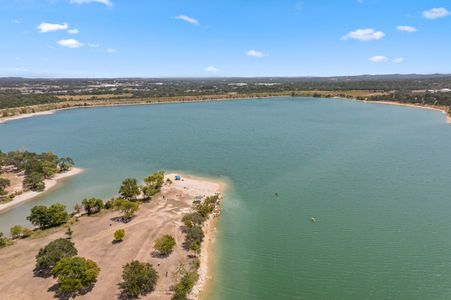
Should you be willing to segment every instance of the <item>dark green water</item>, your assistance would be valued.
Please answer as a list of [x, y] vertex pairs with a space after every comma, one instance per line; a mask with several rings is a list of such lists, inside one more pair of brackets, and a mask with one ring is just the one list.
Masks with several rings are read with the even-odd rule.
[[[451, 299], [451, 129], [440, 112], [402, 107], [367, 104], [349, 101], [302, 98], [277, 98], [269, 100], [221, 102], [101, 108], [62, 111], [52, 115], [20, 120], [0, 125], [0, 150], [11, 150], [21, 148], [36, 151], [52, 150], [58, 154], [71, 156], [87, 172], [69, 180], [58, 190], [0, 216], [0, 230], [7, 231], [12, 225], [22, 223], [32, 206], [41, 203], [63, 202], [70, 206], [87, 196], [108, 197], [115, 194], [122, 179], [126, 177], [142, 178], [154, 170], [181, 170], [203, 175], [228, 177], [232, 183], [232, 189], [226, 197], [215, 250], [214, 282], [207, 299]], [[315, 225], [309, 222], [313, 215], [319, 220]]]

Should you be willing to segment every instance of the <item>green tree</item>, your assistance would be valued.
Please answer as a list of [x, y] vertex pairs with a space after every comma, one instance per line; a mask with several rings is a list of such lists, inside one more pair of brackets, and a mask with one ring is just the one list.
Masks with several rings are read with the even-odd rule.
[[59, 158], [57, 161], [57, 165], [59, 169], [59, 172], [65, 172], [69, 170], [73, 167], [74, 163], [73, 159], [69, 157], [64, 157], [66, 158]]
[[121, 186], [119, 190], [119, 195], [120, 193], [121, 197], [127, 200], [133, 200], [140, 194], [140, 190], [138, 186], [137, 181], [136, 179], [128, 178], [123, 181]]
[[134, 213], [138, 210], [139, 206], [139, 204], [138, 203], [123, 199], [115, 199], [113, 205], [114, 209], [119, 210], [124, 214], [124, 218], [127, 219], [131, 219], [134, 215]]
[[87, 198], [83, 199], [82, 204], [84, 208], [88, 215], [91, 215], [100, 212], [104, 207], [104, 203], [102, 199], [95, 198], [85, 199]]
[[34, 206], [31, 210], [31, 215], [26, 218], [33, 224], [43, 229], [61, 225], [62, 224], [66, 223], [69, 218], [69, 214], [65, 211], [65, 205], [57, 203], [52, 205], [48, 208], [42, 205]]
[[198, 280], [199, 276], [195, 271], [192, 272], [186, 272], [182, 277], [179, 283], [178, 282], [174, 288], [174, 295], [172, 299], [175, 300], [183, 300], [187, 299], [187, 296], [191, 291], [195, 284]]
[[144, 184], [141, 189], [144, 195], [147, 199], [149, 199], [160, 191], [164, 183], [164, 173], [163, 171], [159, 171], [149, 176], [144, 179]]
[[90, 287], [97, 281], [97, 277], [100, 272], [100, 269], [94, 261], [80, 257], [64, 257], [51, 269], [51, 274], [57, 279], [59, 291], [65, 293], [74, 293]]
[[58, 169], [56, 163], [49, 161], [43, 161], [41, 164], [41, 168], [42, 174], [44, 177], [44, 178], [48, 179], [50, 178], [57, 173]]
[[22, 238], [24, 238], [30, 236], [32, 232], [33, 231], [29, 229], [20, 225], [14, 225], [10, 230], [11, 235], [13, 239]]
[[148, 293], [153, 291], [155, 286], [158, 279], [158, 273], [156, 272], [151, 264], [137, 261], [133, 261], [126, 264], [123, 268], [123, 272], [122, 277], [123, 281], [120, 285], [123, 295], [130, 298], [137, 298], [141, 295], [145, 295]]
[[156, 240], [154, 244], [154, 249], [158, 251], [162, 256], [166, 256], [172, 253], [173, 249], [176, 244], [175, 238], [170, 235], [164, 235]]
[[200, 251], [200, 246], [203, 240], [204, 236], [204, 234], [202, 230], [199, 226], [193, 226], [195, 227], [188, 228], [186, 232], [185, 241], [186, 245], [188, 249], [196, 252]]
[[43, 248], [41, 248], [36, 256], [36, 269], [47, 272], [51, 270], [55, 264], [63, 258], [67, 257], [71, 257], [76, 256], [78, 252], [73, 242], [63, 238], [60, 238], [49, 243]]
[[6, 193], [5, 189], [9, 186], [10, 186], [10, 180], [4, 178], [0, 178], [0, 196], [5, 195]]
[[114, 242], [119, 242], [123, 241], [123, 240], [125, 236], [125, 230], [123, 229], [119, 229], [114, 232]]
[[45, 189], [44, 176], [42, 173], [34, 172], [25, 176], [23, 183], [23, 187], [26, 189], [39, 192], [44, 190]]
[[202, 224], [205, 220], [205, 217], [200, 214], [198, 211], [192, 213], [184, 215], [184, 216], [182, 219], [182, 221], [185, 225], [186, 226], [190, 228], [191, 227], [198, 226]]

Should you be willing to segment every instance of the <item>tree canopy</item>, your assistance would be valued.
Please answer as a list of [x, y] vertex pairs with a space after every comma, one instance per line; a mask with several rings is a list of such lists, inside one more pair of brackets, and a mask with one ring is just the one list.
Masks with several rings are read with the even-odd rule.
[[154, 249], [158, 251], [162, 256], [166, 256], [172, 253], [173, 249], [176, 244], [175, 238], [170, 235], [164, 235], [156, 240], [154, 244]]
[[102, 199], [94, 198], [90, 198], [88, 199], [86, 198], [82, 200], [82, 204], [84, 208], [88, 215], [91, 215], [100, 212], [104, 207], [104, 203]]
[[31, 209], [31, 214], [27, 218], [32, 224], [37, 226], [42, 229], [58, 226], [67, 222], [69, 218], [69, 214], [67, 213], [65, 205], [58, 203], [56, 203], [47, 208], [47, 207], [43, 205], [39, 205], [35, 206]]
[[123, 181], [121, 186], [119, 190], [119, 195], [120, 193], [121, 197], [127, 200], [134, 200], [140, 194], [140, 190], [137, 183], [137, 180], [132, 178], [128, 178]]
[[93, 285], [96, 282], [98, 274], [100, 273], [100, 269], [94, 261], [80, 257], [66, 257], [58, 261], [51, 271], [51, 274], [57, 279], [59, 291], [65, 293], [73, 293], [89, 287]]
[[120, 285], [122, 292], [126, 297], [133, 298], [137, 298], [141, 295], [145, 295], [148, 293], [153, 291], [158, 279], [158, 274], [150, 263], [146, 263], [137, 261], [133, 261], [124, 265], [122, 276], [123, 281]]
[[66, 257], [71, 257], [76, 256], [78, 252], [73, 242], [63, 238], [60, 238], [49, 243], [43, 248], [41, 248], [36, 256], [36, 269], [45, 271], [49, 271], [55, 266], [57, 262]]

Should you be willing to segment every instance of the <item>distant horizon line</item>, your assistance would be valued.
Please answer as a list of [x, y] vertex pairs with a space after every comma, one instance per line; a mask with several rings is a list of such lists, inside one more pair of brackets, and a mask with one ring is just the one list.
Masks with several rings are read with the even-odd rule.
[[189, 79], [196, 80], [239, 79], [307, 79], [311, 78], [318, 79], [337, 78], [376, 77], [393, 77], [397, 76], [401, 77], [412, 76], [426, 77], [437, 76], [451, 76], [451, 73], [389, 73], [385, 74], [371, 74], [349, 75], [315, 76], [239, 76], [210, 76], [206, 77], [200, 76], [172, 76], [150, 77], [144, 76], [104, 77], [35, 77], [13, 76], [0, 76], [0, 80], [11, 79], [40, 80], [106, 80], [119, 79], [123, 80], [128, 79], [141, 79], [146, 80], [153, 79], [172, 80]]

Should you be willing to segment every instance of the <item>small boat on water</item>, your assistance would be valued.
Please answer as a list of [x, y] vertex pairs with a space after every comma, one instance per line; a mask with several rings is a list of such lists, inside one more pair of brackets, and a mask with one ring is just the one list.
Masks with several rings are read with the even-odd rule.
[[310, 223], [316, 223], [317, 221], [318, 220], [314, 217], [311, 217], [310, 221], [312, 222]]

